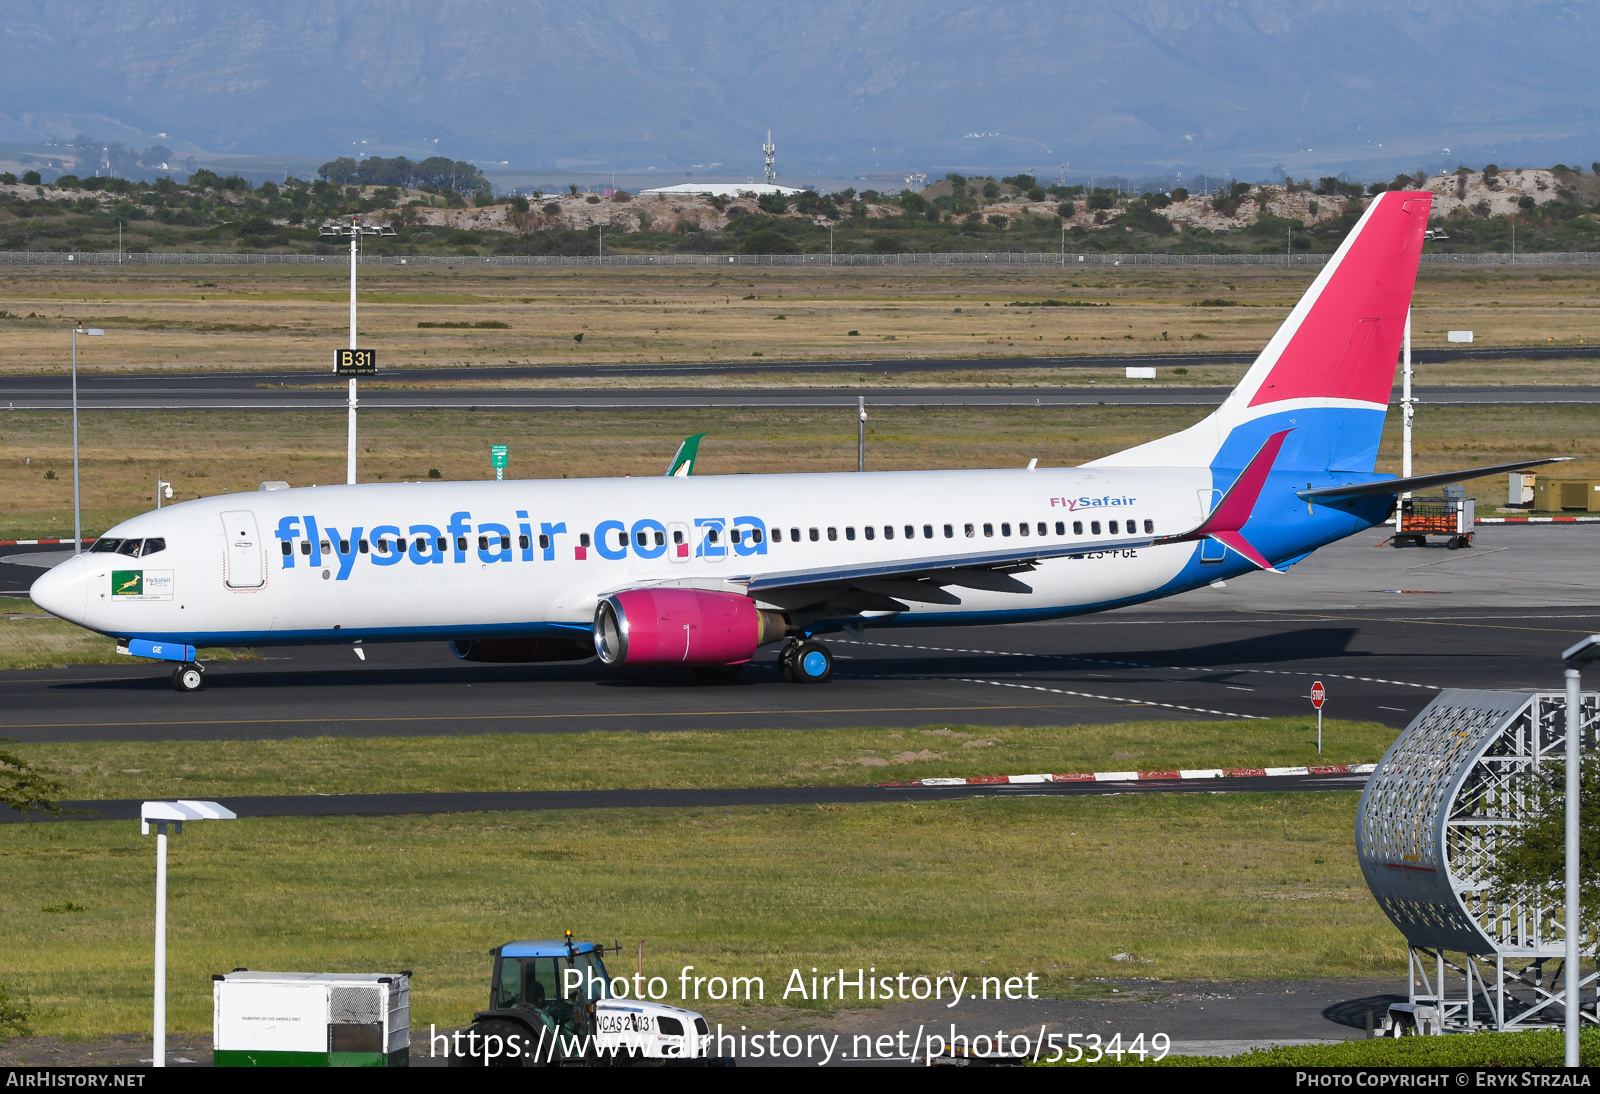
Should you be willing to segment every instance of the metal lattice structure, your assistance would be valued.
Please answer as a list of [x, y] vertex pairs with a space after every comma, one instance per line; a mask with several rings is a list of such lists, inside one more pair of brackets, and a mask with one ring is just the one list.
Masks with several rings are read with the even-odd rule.
[[[1359, 864], [1378, 904], [1407, 939], [1411, 1006], [1430, 1010], [1432, 1027], [1516, 1029], [1559, 1021], [1564, 1013], [1556, 983], [1564, 964], [1563, 895], [1559, 887], [1526, 892], [1509, 904], [1491, 899], [1485, 874], [1501, 846], [1530, 818], [1530, 774], [1565, 757], [1566, 707], [1564, 694], [1447, 689], [1398, 736], [1368, 781], [1359, 805], [1356, 832]], [[1582, 697], [1583, 743], [1592, 750], [1600, 712], [1600, 696], [1589, 694]], [[1461, 976], [1465, 989], [1453, 998], [1446, 989], [1447, 969]], [[1584, 1020], [1596, 1021], [1592, 1007]]]

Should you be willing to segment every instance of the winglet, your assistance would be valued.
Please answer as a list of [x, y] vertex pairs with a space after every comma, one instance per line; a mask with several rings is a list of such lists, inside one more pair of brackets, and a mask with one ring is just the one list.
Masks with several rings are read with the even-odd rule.
[[687, 437], [680, 445], [666, 475], [668, 477], [687, 477], [693, 474], [699, 443], [706, 434], [702, 433]]
[[1190, 532], [1157, 541], [1162, 542], [1185, 542], [1208, 538], [1216, 540], [1257, 566], [1270, 572], [1281, 573], [1244, 538], [1241, 530], [1248, 521], [1284, 441], [1292, 430], [1284, 430], [1270, 436], [1264, 443], [1204, 522]]

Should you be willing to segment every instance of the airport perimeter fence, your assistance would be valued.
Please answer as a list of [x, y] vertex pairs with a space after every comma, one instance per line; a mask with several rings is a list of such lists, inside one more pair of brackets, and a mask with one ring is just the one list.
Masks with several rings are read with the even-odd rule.
[[[404, 256], [363, 254], [361, 265], [452, 268], [479, 265], [497, 267], [706, 267], [872, 268], [1007, 267], [1070, 268], [1105, 267], [1262, 267], [1285, 266], [1321, 267], [1332, 256], [1325, 254], [1128, 254], [995, 251], [769, 255], [683, 254], [653, 255], [621, 254], [598, 256], [522, 255]], [[347, 267], [347, 254], [242, 253], [0, 251], [0, 266], [323, 266], [336, 269]], [[1423, 253], [1423, 265], [1499, 265], [1566, 266], [1600, 265], [1600, 252], [1533, 252], [1514, 255], [1503, 253]]]

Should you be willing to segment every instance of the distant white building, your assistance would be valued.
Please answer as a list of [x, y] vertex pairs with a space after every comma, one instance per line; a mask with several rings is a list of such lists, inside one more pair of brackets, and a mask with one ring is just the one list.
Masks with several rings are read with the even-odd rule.
[[787, 197], [804, 193], [802, 189], [767, 183], [686, 183], [640, 191], [640, 196], [656, 196], [691, 195], [730, 198], [749, 196], [779, 195]]

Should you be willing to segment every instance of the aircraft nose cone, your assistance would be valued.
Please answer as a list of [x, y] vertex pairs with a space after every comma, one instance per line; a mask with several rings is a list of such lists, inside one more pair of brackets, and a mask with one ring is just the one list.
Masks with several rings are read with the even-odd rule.
[[82, 557], [73, 557], [52, 568], [35, 581], [30, 590], [30, 598], [37, 606], [54, 615], [80, 625], [85, 620], [88, 586], [88, 564]]

